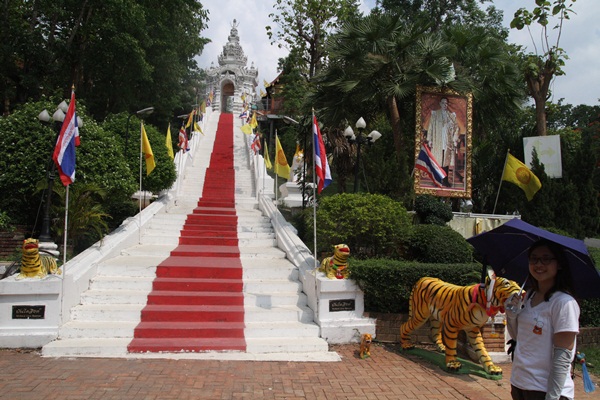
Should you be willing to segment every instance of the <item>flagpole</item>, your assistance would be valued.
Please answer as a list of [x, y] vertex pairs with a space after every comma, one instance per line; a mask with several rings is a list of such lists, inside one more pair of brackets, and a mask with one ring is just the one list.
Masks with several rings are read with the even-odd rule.
[[67, 260], [67, 247], [68, 225], [68, 220], [69, 198], [69, 189], [70, 185], [66, 185], [66, 202], [65, 213], [64, 232], [63, 253], [63, 275], [64, 277], [65, 269], [64, 265], [66, 264]]
[[501, 187], [503, 179], [504, 173], [506, 166], [508, 158], [508, 155], [510, 151], [508, 148], [507, 153], [505, 158], [505, 162], [502, 171], [502, 175], [501, 177], [499, 186], [492, 214], [495, 214], [495, 212], [498, 200]]
[[141, 215], [142, 207], [142, 169], [143, 147], [143, 122], [140, 122], [140, 147], [139, 170], [139, 193], [138, 200], [139, 206], [139, 215], [138, 238], [138, 244], [141, 244], [141, 229], [142, 219]]
[[275, 174], [275, 203], [277, 207], [278, 201], [278, 166], [277, 155], [278, 157], [277, 150], [278, 131], [279, 130], [275, 129], [275, 144], [276, 152], [274, 157], [274, 161], [275, 163], [273, 167]]
[[316, 147], [314, 129], [315, 129], [314, 124], [315, 122], [314, 109], [313, 107], [312, 112], [311, 126], [313, 149], [312, 165], [313, 173], [313, 183], [313, 219], [314, 253], [314, 268], [316, 269], [318, 265], [317, 258], [317, 239], [316, 216], [316, 202], [317, 188], [315, 179], [316, 171], [316, 162], [315, 164], [316, 150], [315, 152]]

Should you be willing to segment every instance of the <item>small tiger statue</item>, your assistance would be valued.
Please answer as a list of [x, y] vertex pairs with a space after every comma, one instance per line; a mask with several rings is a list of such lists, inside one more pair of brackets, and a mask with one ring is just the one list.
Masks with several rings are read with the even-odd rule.
[[402, 349], [410, 349], [415, 347], [410, 340], [410, 333], [421, 326], [429, 319], [432, 338], [440, 351], [445, 353], [446, 368], [451, 371], [458, 371], [462, 365], [457, 359], [457, 337], [460, 330], [465, 330], [469, 342], [487, 373], [493, 375], [502, 375], [502, 369], [494, 364], [485, 348], [480, 330], [490, 318], [495, 316], [499, 311], [504, 312], [503, 305], [512, 294], [518, 292], [520, 288], [517, 283], [501, 277], [487, 276], [484, 284], [479, 284], [468, 286], [459, 286], [448, 283], [436, 278], [426, 277], [420, 279], [414, 286], [411, 293], [409, 304], [409, 320], [401, 325], [400, 332]]
[[23, 241], [22, 250], [22, 257], [21, 261], [20, 272], [15, 279], [20, 280], [26, 278], [43, 278], [49, 274], [61, 275], [61, 271], [57, 266], [56, 260], [53, 256], [39, 255], [39, 240], [31, 238], [28, 238]]
[[324, 258], [318, 270], [325, 273], [329, 279], [343, 279], [348, 278], [348, 258], [350, 254], [350, 248], [345, 244], [339, 244], [334, 246], [334, 252], [333, 256]]

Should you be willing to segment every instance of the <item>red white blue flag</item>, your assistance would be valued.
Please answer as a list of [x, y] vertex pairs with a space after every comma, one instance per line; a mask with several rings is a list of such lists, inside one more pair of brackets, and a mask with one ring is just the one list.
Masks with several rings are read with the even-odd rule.
[[80, 145], [79, 131], [77, 122], [76, 107], [75, 92], [72, 90], [71, 98], [67, 113], [62, 125], [60, 133], [53, 154], [53, 159], [59, 172], [60, 178], [64, 186], [67, 186], [74, 182], [75, 178], [76, 155], [75, 148]]
[[190, 150], [189, 145], [189, 143], [187, 133], [185, 129], [182, 124], [182, 127], [180, 128], [178, 137], [179, 139], [178, 145], [181, 151], [182, 149], [184, 154]]
[[416, 161], [415, 168], [426, 173], [431, 179], [436, 186], [441, 187], [443, 180], [447, 175], [445, 171], [441, 168], [430, 151], [426, 145], [423, 145]]
[[317, 192], [320, 194], [322, 190], [328, 186], [332, 181], [330, 169], [328, 162], [324, 144], [316, 116], [313, 115], [313, 140], [315, 167], [315, 172], [317, 179]]

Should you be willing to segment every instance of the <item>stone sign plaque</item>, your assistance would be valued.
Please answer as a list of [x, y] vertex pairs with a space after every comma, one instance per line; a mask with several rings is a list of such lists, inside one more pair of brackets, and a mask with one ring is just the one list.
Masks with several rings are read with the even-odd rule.
[[331, 312], [348, 311], [354, 311], [355, 309], [355, 299], [340, 299], [338, 300], [330, 300], [329, 303], [329, 311]]
[[45, 319], [45, 305], [12, 305], [12, 319]]

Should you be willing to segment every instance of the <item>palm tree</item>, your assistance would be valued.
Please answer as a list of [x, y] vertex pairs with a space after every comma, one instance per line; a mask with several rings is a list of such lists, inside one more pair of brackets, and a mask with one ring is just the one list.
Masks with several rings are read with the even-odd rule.
[[347, 115], [356, 116], [360, 115], [373, 117], [383, 109], [387, 111], [388, 119], [392, 128], [396, 153], [400, 156], [404, 150], [404, 143], [402, 127], [401, 103], [407, 99], [412, 99], [417, 84], [433, 84], [437, 82], [448, 82], [453, 72], [452, 64], [450, 58], [456, 51], [454, 47], [443, 40], [440, 34], [429, 32], [429, 24], [421, 22], [411, 23], [389, 14], [371, 14], [363, 19], [345, 24], [329, 44], [330, 58], [328, 67], [315, 79], [317, 88], [312, 98], [313, 102], [327, 121], [337, 126]]

